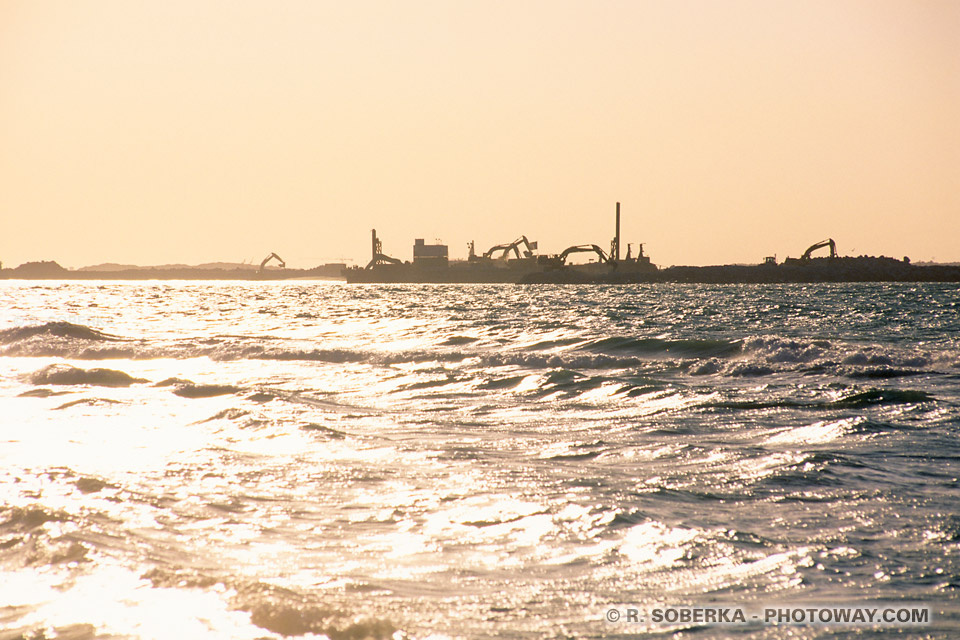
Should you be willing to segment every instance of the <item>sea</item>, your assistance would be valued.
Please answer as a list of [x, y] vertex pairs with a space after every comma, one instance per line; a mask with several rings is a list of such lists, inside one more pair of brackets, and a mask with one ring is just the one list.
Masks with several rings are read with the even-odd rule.
[[0, 640], [16, 639], [507, 638], [960, 638], [960, 289], [957, 284], [624, 285], [358, 285], [318, 281], [227, 282], [187, 281], [85, 282], [0, 281]]

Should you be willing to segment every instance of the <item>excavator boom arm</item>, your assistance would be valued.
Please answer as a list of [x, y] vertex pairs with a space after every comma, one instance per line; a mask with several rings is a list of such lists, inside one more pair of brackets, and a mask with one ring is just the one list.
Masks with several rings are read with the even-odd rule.
[[818, 243], [816, 243], [808, 248], [800, 259], [805, 261], [810, 259], [813, 252], [824, 247], [829, 247], [830, 251], [830, 258], [837, 258], [836, 245], [832, 237]]
[[[505, 244], [495, 245], [482, 254], [484, 258], [492, 258], [495, 253], [502, 251], [501, 259], [506, 259], [512, 251], [517, 259], [524, 257], [532, 257], [537, 247], [537, 242], [531, 242], [524, 236], [522, 236], [510, 244]], [[522, 257], [519, 248], [522, 245], [526, 247]]]
[[593, 252], [597, 254], [599, 258], [599, 262], [604, 263], [609, 261], [609, 257], [598, 245], [592, 244], [594, 245], [578, 245], [569, 247], [562, 252], [559, 256], [559, 260], [560, 264], [564, 264], [568, 256], [574, 253], [584, 253]]
[[280, 268], [285, 268], [285, 261], [279, 256], [275, 253], [271, 253], [261, 262], [259, 270], [261, 272], [264, 270], [267, 264], [271, 259], [275, 259], [279, 264]]

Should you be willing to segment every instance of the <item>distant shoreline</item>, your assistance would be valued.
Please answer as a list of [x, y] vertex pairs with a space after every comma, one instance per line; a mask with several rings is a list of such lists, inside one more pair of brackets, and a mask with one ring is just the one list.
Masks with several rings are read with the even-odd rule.
[[605, 283], [610, 284], [627, 283], [728, 284], [796, 284], [893, 282], [918, 283], [927, 282], [960, 283], [960, 266], [946, 265], [934, 265], [916, 266], [889, 259], [875, 258], [843, 258], [833, 260], [823, 258], [811, 260], [811, 264], [688, 266], [677, 266], [661, 269], [654, 273], [618, 276], [615, 272], [599, 278], [584, 277], [576, 272], [565, 272], [536, 274], [524, 282], [531, 283], [565, 283], [576, 284]]
[[[614, 269], [607, 273], [587, 273], [573, 269], [548, 270], [528, 274], [516, 283], [523, 284], [628, 284], [651, 283], [756, 284], [871, 282], [960, 282], [960, 265], [918, 265], [883, 257], [817, 258], [803, 264], [691, 266], [675, 266], [644, 273], [618, 272]], [[148, 267], [126, 268], [114, 271], [97, 269], [68, 270], [53, 262], [34, 262], [12, 269], [0, 269], [0, 280], [127, 281], [166, 281], [187, 280], [244, 281], [248, 282], [292, 280], [343, 281], [344, 264], [330, 264], [308, 269], [269, 268], [261, 270], [251, 267], [230, 269], [189, 267]], [[402, 270], [403, 278], [377, 278], [374, 271], [371, 283], [441, 283], [456, 284], [445, 271]]]
[[112, 280], [213, 280], [236, 281], [268, 281], [298, 279], [341, 280], [344, 264], [327, 264], [309, 269], [299, 269], [272, 267], [261, 269], [251, 266], [237, 266], [230, 268], [193, 267], [189, 266], [139, 267], [124, 265], [120, 269], [112, 270], [101, 266], [78, 269], [66, 269], [52, 261], [26, 263], [14, 269], [0, 269], [0, 279], [101, 281]]

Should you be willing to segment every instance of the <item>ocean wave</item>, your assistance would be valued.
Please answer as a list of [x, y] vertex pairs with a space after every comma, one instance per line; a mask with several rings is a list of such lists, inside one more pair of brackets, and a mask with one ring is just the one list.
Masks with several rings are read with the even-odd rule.
[[723, 363], [715, 358], [709, 358], [709, 359], [698, 362], [688, 369], [688, 374], [695, 376], [702, 376], [720, 373], [723, 369]]
[[765, 410], [770, 409], [793, 408], [816, 408], [823, 405], [815, 402], [810, 402], [794, 400], [789, 398], [779, 398], [781, 399], [761, 400], [718, 400], [705, 402], [702, 406], [708, 409], [715, 409], [736, 411]]
[[855, 368], [847, 368], [841, 369], [841, 373], [847, 377], [853, 378], [876, 379], [889, 379], [921, 375], [928, 372], [914, 369], [906, 369], [887, 366], [869, 367], [861, 369]]
[[220, 420], [239, 420], [250, 415], [250, 412], [244, 409], [231, 407], [220, 411], [208, 418], [200, 421], [198, 423], [214, 422]]
[[199, 384], [192, 383], [178, 385], [173, 393], [178, 396], [191, 399], [206, 398], [236, 393], [241, 388], [231, 385], [205, 384]]
[[743, 345], [738, 339], [733, 341], [712, 339], [677, 339], [608, 337], [591, 341], [578, 348], [582, 350], [614, 355], [624, 354], [641, 355], [665, 355], [687, 359], [698, 358], [730, 357], [740, 353]]
[[79, 344], [73, 341], [63, 342], [39, 342], [25, 341], [0, 348], [0, 355], [16, 357], [36, 357], [59, 358], [82, 360], [152, 359], [166, 356], [151, 350], [141, 347], [125, 346], [121, 347]]
[[565, 338], [546, 339], [524, 346], [524, 350], [531, 351], [539, 351], [550, 350], [562, 347], [566, 347], [583, 342], [583, 339], [579, 337], [569, 337]]
[[400, 385], [395, 391], [399, 392], [410, 391], [443, 387], [464, 382], [465, 379], [452, 375], [447, 375], [446, 377], [437, 379], [413, 382], [406, 384]]
[[743, 348], [744, 353], [761, 357], [766, 363], [809, 363], [822, 359], [831, 347], [831, 343], [823, 340], [807, 341], [803, 340], [782, 338], [777, 336], [757, 336], [744, 339]]
[[90, 360], [132, 358], [137, 356], [138, 351], [133, 340], [111, 334], [89, 327], [61, 321], [29, 326], [17, 327], [0, 331], [0, 355], [19, 357], [59, 357]]
[[73, 519], [70, 515], [63, 511], [51, 509], [38, 505], [31, 505], [23, 507], [10, 507], [3, 510], [0, 522], [0, 531], [7, 533], [24, 533], [42, 526], [49, 522], [68, 522]]
[[448, 346], [459, 346], [476, 342], [480, 339], [479, 338], [470, 336], [455, 335], [447, 338], [440, 343], [441, 345]]
[[286, 636], [299, 636], [309, 634], [317, 634], [328, 637], [332, 640], [350, 640], [355, 638], [386, 639], [393, 638], [397, 629], [390, 621], [382, 620], [352, 621], [352, 616], [323, 605], [315, 605], [305, 602], [289, 602], [272, 598], [268, 599], [242, 601], [238, 609], [249, 612], [253, 624], [266, 630]]
[[386, 365], [440, 361], [441, 362], [455, 362], [464, 360], [468, 356], [461, 353], [439, 352], [424, 350], [384, 351], [344, 349], [288, 349], [271, 347], [267, 348], [260, 345], [245, 345], [222, 348], [210, 353], [211, 358], [218, 360], [256, 359], [263, 360], [296, 361], [311, 361], [338, 364], [352, 363]]
[[511, 389], [517, 387], [525, 380], [526, 376], [524, 375], [513, 375], [515, 376], [493, 377], [488, 379], [478, 385], [478, 388], [484, 390], [502, 390]]
[[929, 393], [921, 390], [899, 389], [871, 389], [864, 391], [859, 391], [835, 400], [798, 400], [791, 398], [783, 398], [767, 400], [728, 400], [710, 401], [701, 406], [712, 409], [743, 410], [792, 409], [851, 409], [864, 408], [878, 405], [923, 403], [936, 402], [936, 397]]
[[313, 423], [305, 423], [300, 426], [301, 430], [316, 432], [324, 435], [329, 438], [337, 440], [345, 439], [347, 435], [345, 432], [326, 426]]
[[487, 353], [476, 355], [478, 363], [485, 367], [517, 366], [530, 369], [564, 368], [569, 369], [604, 369], [627, 368], [646, 364], [646, 360], [634, 357], [619, 357], [603, 354], [568, 354], [513, 352]]
[[121, 341], [126, 339], [83, 325], [79, 325], [63, 321], [56, 321], [38, 325], [33, 325], [11, 328], [0, 331], [0, 344], [8, 344], [22, 341], [41, 336], [52, 336], [62, 338], [68, 338], [91, 341]]
[[61, 524], [75, 522], [75, 518], [66, 512], [36, 504], [34, 505], [9, 507], [0, 512], [0, 534], [4, 539], [0, 547], [0, 562], [9, 567], [25, 567], [44, 568], [54, 565], [87, 561], [88, 548], [75, 540], [57, 534]]
[[190, 385], [195, 384], [189, 380], [176, 377], [172, 377], [163, 380], [154, 384], [153, 386], [158, 387], [176, 386], [183, 385]]
[[808, 425], [785, 429], [773, 435], [765, 440], [766, 444], [781, 445], [781, 444], [800, 445], [822, 444], [839, 439], [854, 431], [858, 423], [867, 419], [859, 417], [832, 421], [823, 421]]
[[116, 486], [99, 478], [87, 476], [84, 476], [77, 479], [74, 484], [81, 493], [86, 494], [97, 493], [106, 488], [116, 488]]
[[[848, 488], [861, 480], [870, 485], [875, 485], [875, 475], [885, 472], [883, 468], [868, 463], [865, 458], [835, 450], [818, 450], [810, 453], [780, 472], [764, 477], [761, 482], [761, 486], [776, 493], [781, 493], [781, 489], [788, 488], [791, 492], [780, 497], [779, 501], [807, 501], [809, 497], [796, 489], [809, 487], [832, 490]], [[822, 502], [830, 500], [822, 495], [818, 494], [811, 497], [813, 501]]]
[[649, 368], [652, 363], [683, 371], [692, 376], [715, 375], [737, 377], [755, 377], [796, 372], [833, 374], [856, 378], [879, 379], [906, 377], [928, 373], [939, 373], [935, 367], [956, 368], [956, 354], [949, 352], [923, 352], [907, 349], [861, 347], [852, 349], [843, 344], [824, 340], [807, 340], [768, 336], [758, 336], [741, 340], [680, 340], [609, 337], [589, 341], [570, 351], [540, 351], [530, 348], [476, 354], [479, 363], [485, 366], [514, 366], [532, 369], [552, 368], [587, 369]]
[[760, 376], [770, 375], [776, 372], [775, 368], [763, 364], [748, 362], [740, 362], [724, 369], [724, 373], [731, 376], [741, 377]]
[[[960, 367], [956, 351], [893, 346], [851, 345], [835, 340], [791, 338], [775, 335], [761, 335], [740, 339], [604, 337], [569, 336], [522, 345], [506, 339], [501, 348], [494, 348], [475, 337], [459, 333], [443, 335], [422, 348], [392, 350], [378, 345], [310, 345], [285, 343], [284, 338], [268, 335], [223, 335], [153, 341], [123, 337], [85, 326], [62, 322], [20, 327], [0, 331], [0, 355], [27, 357], [52, 357], [80, 360], [131, 360], [208, 358], [217, 362], [257, 360], [386, 366], [435, 362], [462, 366], [469, 369], [507, 367], [534, 370], [620, 370], [634, 368], [656, 374], [745, 378], [797, 372], [807, 375], [836, 375], [853, 379], [880, 380], [903, 378], [927, 374], [945, 375]], [[495, 390], [500, 383], [510, 388], [512, 381], [498, 383], [491, 380], [480, 387]]]
[[873, 368], [889, 368], [905, 370], [929, 370], [936, 367], [956, 367], [957, 353], [951, 350], [932, 351], [909, 346], [856, 346], [824, 340], [789, 339], [776, 336], [760, 336], [746, 339], [744, 343], [744, 354], [770, 364], [802, 364], [841, 365], [851, 369], [856, 367]]
[[640, 565], [648, 571], [666, 569], [690, 564], [690, 549], [698, 540], [708, 537], [707, 532], [696, 528], [672, 527], [657, 521], [647, 521], [633, 526], [626, 530], [617, 551], [631, 562]]
[[956, 366], [956, 354], [950, 351], [921, 351], [907, 347], [851, 347], [842, 343], [818, 340], [789, 339], [776, 336], [758, 336], [745, 339], [741, 351], [731, 356], [711, 357], [680, 362], [679, 366], [692, 376], [716, 375], [738, 377], [761, 376], [783, 373], [822, 374], [864, 379], [891, 379], [915, 376], [930, 373], [939, 375]]
[[82, 398], [68, 402], [67, 402], [56, 407], [54, 410], [62, 410], [81, 405], [94, 406], [101, 406], [121, 403], [119, 401], [107, 398]]
[[837, 420], [816, 422], [808, 425], [784, 429], [767, 438], [765, 442], [769, 444], [820, 444], [832, 441], [843, 437], [878, 434], [883, 433], [909, 430], [911, 427], [881, 421], [873, 420], [861, 415]]
[[192, 589], [209, 590], [220, 585], [228, 592], [230, 609], [248, 613], [252, 624], [269, 632], [286, 637], [295, 636], [327, 637], [333, 640], [353, 640], [357, 639], [384, 640], [394, 637], [399, 628], [386, 619], [362, 616], [354, 612], [326, 602], [314, 594], [236, 576], [211, 574], [199, 570], [156, 567], [141, 576], [157, 589]]
[[[499, 377], [495, 375], [487, 374], [473, 388], [478, 391], [499, 391], [517, 393], [535, 398], [551, 397], [562, 400], [568, 400], [586, 397], [597, 399], [614, 397], [633, 398], [664, 390], [664, 384], [642, 376], [599, 375], [582, 372], [572, 368], [561, 367], [538, 373], [532, 373]], [[460, 378], [447, 381], [439, 380], [436, 384], [449, 384], [461, 382]]]
[[71, 393], [71, 391], [56, 391], [44, 388], [40, 388], [36, 389], [32, 389], [19, 394], [18, 397], [31, 397], [44, 398], [62, 395], [66, 395]]
[[88, 327], [61, 322], [5, 330], [0, 341], [0, 355], [18, 357], [53, 357], [82, 360], [128, 359], [132, 360], [209, 358], [215, 361], [268, 360], [389, 365], [413, 362], [458, 362], [470, 356], [457, 351], [408, 350], [396, 351], [342, 348], [291, 348], [262, 344], [268, 340], [278, 340], [268, 336], [225, 336], [157, 343], [113, 336]]
[[116, 387], [125, 387], [134, 384], [149, 382], [148, 380], [131, 376], [125, 372], [104, 368], [84, 369], [62, 364], [52, 364], [30, 375], [29, 379], [32, 384], [39, 385], [82, 385]]
[[872, 389], [856, 393], [832, 402], [826, 403], [826, 406], [833, 408], [860, 408], [883, 404], [906, 404], [931, 402], [937, 400], [934, 396], [922, 390], [896, 389]]

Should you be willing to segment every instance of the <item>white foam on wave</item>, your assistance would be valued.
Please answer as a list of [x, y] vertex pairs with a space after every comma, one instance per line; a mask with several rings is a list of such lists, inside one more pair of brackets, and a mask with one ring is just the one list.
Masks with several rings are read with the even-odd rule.
[[229, 593], [219, 584], [207, 590], [191, 589], [157, 588], [130, 570], [100, 560], [94, 570], [73, 577], [32, 571], [8, 572], [0, 583], [0, 598], [6, 603], [15, 603], [33, 608], [31, 612], [19, 619], [16, 624], [25, 629], [47, 629], [68, 627], [74, 625], [89, 625], [100, 635], [138, 638], [142, 640], [181, 640], [185, 638], [218, 640], [226, 637], [240, 640], [262, 638], [264, 630], [252, 624], [249, 613], [232, 609], [229, 603]]
[[743, 349], [744, 353], [760, 355], [767, 363], [783, 363], [787, 364], [804, 363], [810, 363], [821, 359], [828, 351], [830, 344], [823, 341], [812, 342], [808, 341], [784, 338], [776, 336], [758, 336], [745, 339], [743, 343]]
[[814, 564], [809, 547], [802, 547], [795, 549], [773, 553], [755, 558], [744, 558], [733, 555], [718, 554], [710, 564], [699, 567], [694, 571], [687, 571], [673, 577], [677, 584], [686, 590], [703, 591], [715, 591], [736, 586], [743, 586], [753, 582], [762, 583], [765, 591], [780, 590], [797, 587], [803, 582], [799, 574], [800, 567], [808, 567]]
[[657, 521], [650, 521], [632, 527], [627, 531], [618, 547], [618, 552], [632, 562], [640, 565], [643, 570], [648, 571], [665, 569], [675, 566], [684, 558], [689, 544], [705, 534], [702, 530], [680, 527], [671, 527]]
[[608, 401], [613, 397], [627, 388], [625, 384], [610, 382], [604, 382], [599, 386], [581, 393], [577, 401], [589, 403], [598, 403]]
[[665, 593], [704, 593], [752, 583], [763, 586], [765, 590], [788, 588], [800, 584], [799, 568], [813, 565], [810, 549], [806, 547], [769, 553], [738, 549], [727, 540], [731, 532], [719, 530], [711, 531], [691, 527], [671, 526], [655, 520], [633, 526], [623, 536], [617, 547], [617, 553], [629, 563], [622, 571], [634, 572], [661, 596]]
[[416, 504], [412, 510], [420, 515], [403, 520], [387, 530], [372, 531], [356, 540], [357, 552], [365, 556], [387, 558], [391, 561], [376, 572], [379, 578], [407, 579], [413, 576], [452, 570], [476, 570], [485, 571], [524, 566], [533, 557], [538, 557], [541, 541], [554, 530], [553, 520], [543, 505], [502, 495], [476, 496], [435, 503], [432, 494], [423, 494], [432, 505]]
[[682, 410], [712, 401], [720, 397], [716, 391], [704, 394], [694, 394], [684, 393], [671, 389], [667, 389], [637, 396], [632, 400], [636, 403], [633, 409], [633, 415], [640, 416], [648, 416]]
[[[910, 371], [924, 371], [940, 367], [953, 368], [959, 365], [956, 351], [931, 349], [922, 343], [914, 344], [889, 345], [853, 344], [820, 340], [806, 340], [769, 335], [746, 338], [743, 343], [743, 356], [734, 360], [732, 366], [740, 369], [727, 367], [725, 373], [737, 375], [754, 367], [759, 371], [766, 366], [771, 370], [792, 369], [823, 365], [852, 367], [854, 374], [859, 369], [885, 367]], [[716, 364], [704, 363], [692, 369], [690, 373], [703, 375], [715, 372]]]
[[801, 427], [782, 429], [766, 439], [765, 443], [773, 445], [788, 444], [821, 444], [834, 441], [845, 436], [858, 425], [866, 421], [866, 416], [858, 416], [835, 421], [822, 421]]
[[743, 481], [754, 482], [769, 477], [803, 462], [806, 458], [806, 453], [790, 452], [777, 452], [771, 454], [740, 459], [728, 466], [729, 474]]

